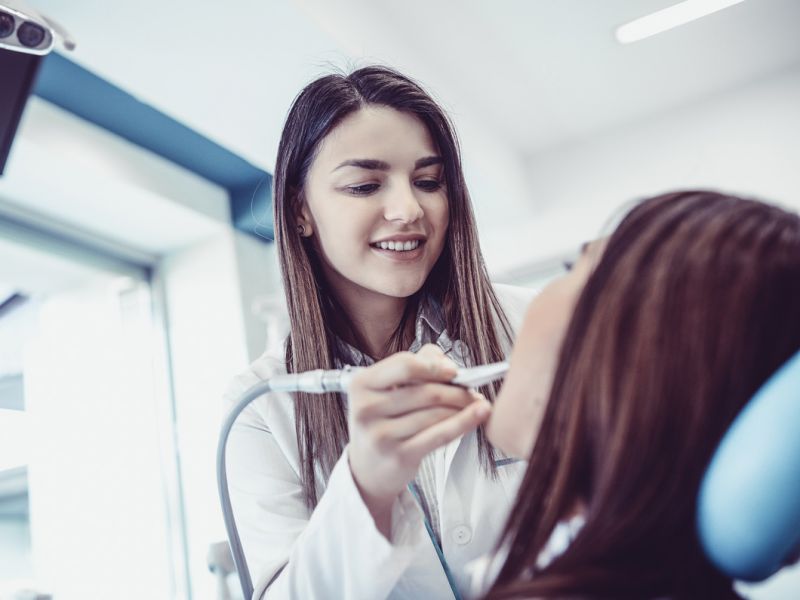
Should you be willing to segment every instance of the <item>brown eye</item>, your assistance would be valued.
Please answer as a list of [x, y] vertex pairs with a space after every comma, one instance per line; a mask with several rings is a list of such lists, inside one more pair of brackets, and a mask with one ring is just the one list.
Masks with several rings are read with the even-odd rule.
[[433, 192], [438, 191], [441, 187], [441, 182], [436, 179], [425, 179], [423, 180], [419, 180], [415, 182], [415, 186], [420, 189], [426, 192]]
[[372, 183], [370, 184], [366, 184], [354, 186], [348, 186], [346, 189], [348, 193], [355, 195], [368, 195], [372, 193], [377, 190], [380, 186], [377, 184]]

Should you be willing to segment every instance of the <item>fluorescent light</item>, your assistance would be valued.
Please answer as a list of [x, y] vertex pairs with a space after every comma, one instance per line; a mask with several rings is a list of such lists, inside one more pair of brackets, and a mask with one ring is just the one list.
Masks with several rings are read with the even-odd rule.
[[743, 0], [684, 0], [684, 1], [630, 22], [616, 29], [616, 38], [620, 43], [625, 44], [637, 41], [679, 26], [742, 2]]

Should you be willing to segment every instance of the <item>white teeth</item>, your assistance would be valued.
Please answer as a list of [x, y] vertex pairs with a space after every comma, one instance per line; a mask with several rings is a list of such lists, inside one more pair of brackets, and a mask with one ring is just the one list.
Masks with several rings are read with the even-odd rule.
[[408, 251], [416, 249], [421, 244], [420, 240], [414, 240], [405, 242], [399, 241], [382, 241], [375, 244], [375, 246], [385, 250], [401, 251]]

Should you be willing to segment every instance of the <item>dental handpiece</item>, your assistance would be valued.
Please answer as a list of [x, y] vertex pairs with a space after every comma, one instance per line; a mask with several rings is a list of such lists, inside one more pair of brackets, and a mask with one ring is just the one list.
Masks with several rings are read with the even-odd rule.
[[[354, 375], [365, 367], [347, 367], [341, 370], [316, 370], [293, 374], [276, 375], [269, 380], [269, 387], [270, 391], [317, 393], [337, 392], [346, 393]], [[508, 362], [498, 362], [485, 365], [458, 369], [456, 376], [449, 383], [468, 388], [476, 388], [504, 377], [509, 368]]]

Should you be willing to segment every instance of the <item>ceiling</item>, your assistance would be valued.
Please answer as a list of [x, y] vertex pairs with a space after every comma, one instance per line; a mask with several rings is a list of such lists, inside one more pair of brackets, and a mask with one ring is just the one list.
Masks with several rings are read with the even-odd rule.
[[350, 51], [356, 55], [395, 56], [463, 111], [482, 121], [516, 149], [526, 155], [604, 129], [670, 109], [784, 68], [800, 60], [800, 39], [795, 30], [800, 18], [800, 4], [792, 0], [750, 0], [685, 26], [635, 44], [621, 46], [612, 36], [617, 25], [673, 4], [677, 0], [592, 0], [462, 2], [454, 12], [453, 3], [416, 0], [377, 3], [372, 16], [360, 10], [367, 2], [351, 0], [352, 14], [345, 15], [340, 4], [316, 0], [304, 2], [338, 41], [350, 42]]
[[[691, 105], [697, 105], [789, 69], [800, 69], [800, 3], [796, 0], [748, 0], [694, 22], [634, 44], [620, 45], [613, 39], [616, 26], [673, 4], [677, 0], [463, 0], [456, 2], [441, 0], [230, 0], [225, 3], [191, 0], [29, 0], [38, 10], [59, 21], [79, 44], [69, 58], [267, 171], [272, 171], [282, 125], [293, 98], [307, 82], [332, 69], [348, 69], [374, 62], [388, 63], [420, 80], [452, 115], [461, 139], [466, 172], [490, 269], [506, 264], [498, 257], [514, 252], [495, 242], [508, 238], [509, 215], [522, 226], [537, 222], [543, 230], [573, 231], [578, 209], [571, 197], [553, 207], [531, 193], [535, 163], [551, 167], [562, 149]], [[95, 229], [141, 233], [125, 243], [159, 253], [185, 238], [159, 244], [159, 237], [209, 229], [201, 223], [188, 228], [178, 198], [227, 201], [185, 178], [177, 178], [166, 200], [154, 189], [146, 206], [137, 186], [126, 196], [115, 179], [143, 161], [126, 151], [113, 169], [92, 155], [83, 163], [104, 165], [87, 178], [76, 164], [95, 138], [104, 153], [109, 141], [98, 134], [81, 139], [43, 106], [33, 100], [28, 106], [15, 147], [16, 164], [2, 183], [5, 192], [39, 213], [56, 213], [60, 222], [98, 223]], [[529, 258], [513, 257], [513, 261], [536, 261], [553, 254], [540, 230]], [[41, 181], [37, 153], [43, 148], [59, 157], [48, 166], [51, 181]], [[64, 201], [53, 202], [48, 185], [66, 190]], [[123, 218], [128, 227], [112, 227]], [[164, 225], [155, 232], [152, 222]]]
[[[30, 0], [36, 8], [60, 21], [79, 43], [71, 58], [267, 170], [272, 170], [280, 130], [291, 100], [304, 84], [332, 66], [346, 67], [377, 61], [392, 64], [422, 81], [449, 108], [465, 138], [479, 140], [488, 153], [501, 146], [506, 160], [525, 157], [608, 128], [652, 115], [749, 82], [800, 62], [800, 38], [795, 31], [800, 19], [800, 3], [795, 0], [749, 0], [678, 29], [624, 47], [614, 40], [613, 29], [631, 19], [674, 4], [676, 0], [501, 0], [497, 1], [389, 0], [232, 0], [223, 4], [206, 0], [141, 0], [135, 3], [103, 0]], [[489, 159], [465, 139], [465, 153], [473, 155], [473, 164]]]
[[[676, 0], [462, 0], [458, 3], [444, 0], [230, 0], [224, 4], [207, 0], [28, 0], [35, 8], [62, 23], [79, 45], [69, 58], [266, 170], [272, 171], [283, 121], [294, 96], [308, 81], [334, 68], [347, 69], [374, 62], [388, 63], [420, 80], [452, 115], [461, 138], [466, 172], [483, 238], [505, 237], [510, 213], [522, 224], [539, 206], [532, 205], [530, 163], [565, 145], [712, 97], [800, 65], [800, 3], [796, 0], [747, 0], [697, 21], [634, 44], [620, 46], [613, 37], [616, 26], [673, 4]], [[28, 105], [15, 152], [45, 148], [60, 159], [48, 166], [53, 185], [75, 192], [54, 203], [35, 159], [19, 165], [2, 181], [6, 196], [15, 190], [32, 211], [61, 213], [60, 222], [87, 222], [106, 216], [97, 227], [104, 231], [135, 231], [137, 221], [123, 215], [145, 215], [140, 236], [125, 243], [158, 245], [159, 237], [191, 230], [204, 235], [209, 227], [188, 227], [180, 206], [144, 206], [141, 193], [127, 200], [112, 180], [143, 160], [132, 152], [123, 153], [116, 168], [92, 155], [83, 162], [108, 169], [80, 187], [79, 161], [96, 138], [105, 153], [110, 143], [96, 133], [84, 139], [41, 100]], [[194, 200], [210, 195], [185, 177], [178, 179], [181, 195]], [[565, 231], [575, 215], [567, 204], [559, 206]], [[26, 283], [0, 271], [0, 282], [16, 286]], [[125, 229], [114, 224], [124, 217], [130, 223]], [[16, 278], [32, 270], [16, 267]], [[74, 171], [76, 177], [53, 177]], [[165, 225], [156, 231], [153, 222]]]

